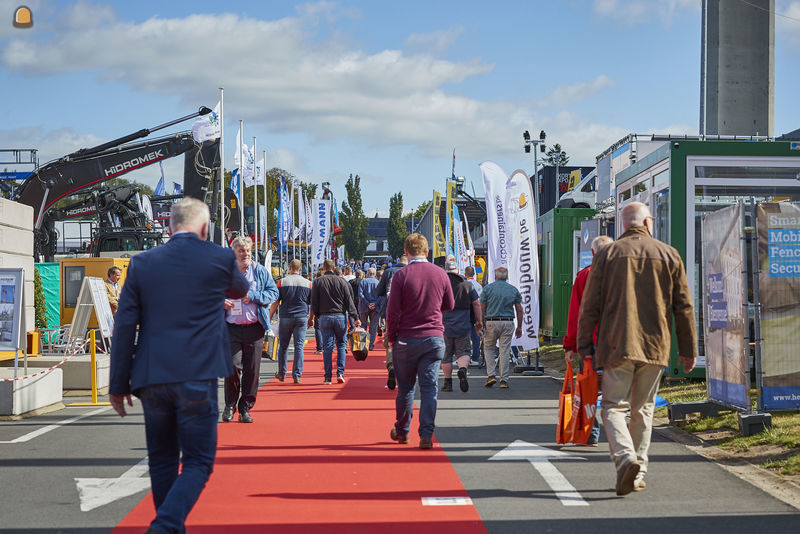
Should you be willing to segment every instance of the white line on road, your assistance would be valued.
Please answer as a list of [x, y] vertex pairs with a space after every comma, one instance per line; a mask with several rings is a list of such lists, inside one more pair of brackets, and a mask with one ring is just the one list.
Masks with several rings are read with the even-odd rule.
[[117, 478], [75, 478], [76, 486], [79, 494], [81, 511], [86, 512], [139, 492], [150, 489], [150, 477], [142, 478], [148, 471], [148, 458], [146, 457], [140, 461]]
[[538, 471], [564, 506], [589, 506], [576, 489], [551, 462], [543, 461], [530, 461], [531, 465]]
[[41, 428], [19, 437], [12, 440], [0, 441], [0, 444], [9, 444], [24, 443], [62, 426], [64, 426], [78, 421], [88, 417], [102, 413], [111, 409], [111, 407], [103, 407], [72, 418], [61, 421]]

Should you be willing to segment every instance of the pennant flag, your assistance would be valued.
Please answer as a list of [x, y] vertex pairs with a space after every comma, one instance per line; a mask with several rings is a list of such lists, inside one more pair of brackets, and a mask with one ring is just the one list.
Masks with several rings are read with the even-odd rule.
[[[486, 284], [494, 281], [494, 269], [501, 267], [508, 267], [508, 259], [510, 254], [507, 219], [506, 192], [506, 186], [508, 178], [504, 170], [494, 162], [488, 161], [479, 165], [483, 177], [487, 214], [487, 249], [488, 263], [485, 275]], [[533, 217], [530, 221], [536, 221]]]
[[459, 209], [454, 206], [454, 230], [455, 252], [456, 262], [460, 273], [463, 274], [464, 270], [469, 263], [467, 248], [463, 233], [463, 227], [460, 216]]
[[183, 194], [182, 191], [182, 186], [179, 184], [175, 182], [173, 182], [173, 195], [179, 195]]
[[161, 176], [158, 182], [154, 191], [154, 196], [166, 196], [165, 189], [165, 180], [163, 166], [161, 159], [159, 165], [161, 172]]
[[304, 192], [301, 187], [300, 194], [297, 198], [298, 206], [298, 216], [299, 236], [302, 241], [304, 241], [307, 239], [306, 230], [306, 221], [305, 204], [306, 204]]
[[305, 212], [306, 234], [306, 240], [307, 242], [311, 240], [313, 235], [313, 224], [311, 210], [310, 205], [311, 199], [305, 198]]
[[214, 140], [221, 137], [221, 123], [219, 115], [221, 103], [219, 101], [214, 109], [211, 113], [196, 118], [192, 126], [192, 132], [194, 140], [198, 142], [203, 142], [209, 140]]
[[289, 216], [290, 207], [285, 177], [281, 177], [281, 181], [278, 192], [279, 198], [278, 236], [279, 247], [286, 249], [289, 237], [290, 221], [290, 214]]
[[468, 257], [469, 259], [468, 264], [474, 268], [475, 266], [475, 250], [469, 227], [466, 210], [463, 214], [463, 218], [465, 229], [467, 241]]

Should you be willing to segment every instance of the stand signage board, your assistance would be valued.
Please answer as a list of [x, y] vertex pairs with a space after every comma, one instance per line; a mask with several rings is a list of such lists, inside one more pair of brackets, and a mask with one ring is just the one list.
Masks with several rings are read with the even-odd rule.
[[800, 203], [779, 202], [781, 203], [759, 203], [757, 210], [760, 313], [761, 317], [761, 365], [763, 381], [762, 396], [765, 410], [800, 410], [800, 308]]
[[88, 327], [91, 311], [95, 312], [102, 337], [107, 340], [111, 338], [113, 330], [113, 316], [108, 299], [103, 279], [96, 277], [87, 277], [83, 281], [78, 298], [69, 336], [70, 341], [79, 338], [83, 338]]
[[744, 409], [750, 408], [748, 392], [750, 381], [748, 357], [749, 349], [746, 337], [747, 318], [745, 312], [745, 256], [743, 248], [742, 205], [736, 204], [705, 215], [702, 220], [702, 255], [704, 279], [704, 300], [703, 317], [708, 397], [723, 404]]
[[23, 287], [23, 269], [0, 269], [0, 350], [17, 352], [23, 345], [21, 344], [23, 299], [22, 291]]

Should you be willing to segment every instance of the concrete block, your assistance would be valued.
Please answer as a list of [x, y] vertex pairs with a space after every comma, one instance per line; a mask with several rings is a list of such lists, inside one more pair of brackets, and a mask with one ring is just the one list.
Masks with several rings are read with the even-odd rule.
[[0, 197], [0, 225], [12, 227], [24, 230], [32, 231], [34, 223], [34, 215], [33, 208], [29, 206]]
[[[0, 415], [19, 415], [51, 405], [62, 402], [63, 378], [63, 373], [61, 369], [57, 368], [33, 377], [26, 377], [15, 380], [0, 381]], [[13, 368], [0, 368], [0, 380], [4, 379], [13, 378]], [[17, 375], [22, 377], [21, 368]]]
[[772, 427], [771, 413], [739, 413], [738, 416], [739, 429], [742, 436], [748, 436], [760, 433]]
[[[91, 382], [90, 356], [86, 354], [78, 354], [67, 361], [59, 368], [63, 370], [63, 390], [91, 390]], [[110, 380], [110, 355], [98, 355], [96, 363], [97, 373], [97, 388], [101, 389], [109, 386]], [[48, 368], [64, 359], [64, 356], [41, 356], [43, 357], [28, 358], [29, 375], [33, 373], [33, 369]], [[0, 362], [0, 367], [13, 367], [13, 360]], [[18, 364], [22, 369], [22, 361]]]
[[33, 255], [33, 232], [3, 225], [0, 225], [0, 253], [7, 253], [31, 256]]
[[709, 417], [717, 416], [720, 411], [730, 410], [729, 409], [712, 403], [707, 401], [693, 401], [687, 402], [672, 403], [667, 406], [668, 410], [668, 417], [670, 422], [679, 421], [684, 421], [687, 414], [694, 413], [700, 413], [702, 416]]
[[33, 280], [34, 259], [32, 255], [27, 256], [12, 254], [0, 254], [0, 268], [4, 268], [15, 269], [20, 268], [24, 269], [26, 281], [27, 279]]

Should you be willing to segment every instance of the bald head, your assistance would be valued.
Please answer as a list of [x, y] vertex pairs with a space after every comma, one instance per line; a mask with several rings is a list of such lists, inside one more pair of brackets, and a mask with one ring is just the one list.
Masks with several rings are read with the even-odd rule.
[[645, 204], [638, 202], [632, 202], [623, 208], [621, 215], [621, 219], [623, 231], [626, 231], [637, 226], [645, 226], [645, 220], [649, 217], [651, 217], [651, 213], [649, 209]]
[[608, 236], [599, 236], [594, 238], [591, 244], [591, 250], [593, 255], [597, 254], [601, 249], [613, 242], [612, 238]]

